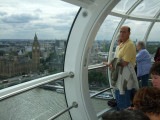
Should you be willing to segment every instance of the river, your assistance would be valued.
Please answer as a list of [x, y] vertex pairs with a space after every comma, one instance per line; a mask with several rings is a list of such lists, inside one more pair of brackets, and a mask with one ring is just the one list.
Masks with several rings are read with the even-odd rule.
[[[41, 88], [37, 88], [35, 89], [34, 89], [16, 96], [9, 98], [0, 102], [0, 120], [46, 120], [52, 116], [66, 108], [66, 104], [64, 94], [57, 93], [56, 91], [45, 90]], [[96, 99], [92, 99], [92, 102], [96, 112], [99, 112], [107, 107], [107, 101], [105, 100]], [[68, 113], [65, 113], [65, 114], [57, 118], [56, 120], [70, 120], [70, 117]]]

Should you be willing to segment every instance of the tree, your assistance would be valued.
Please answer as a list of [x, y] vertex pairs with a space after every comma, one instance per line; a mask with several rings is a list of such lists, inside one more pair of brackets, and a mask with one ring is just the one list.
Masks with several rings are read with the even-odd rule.
[[90, 71], [89, 70], [88, 76], [89, 84], [93, 84], [93, 83], [97, 85], [97, 86], [101, 86], [103, 84], [108, 86], [109, 84], [109, 82], [107, 76], [105, 75], [101, 72], [97, 72], [94, 70]]

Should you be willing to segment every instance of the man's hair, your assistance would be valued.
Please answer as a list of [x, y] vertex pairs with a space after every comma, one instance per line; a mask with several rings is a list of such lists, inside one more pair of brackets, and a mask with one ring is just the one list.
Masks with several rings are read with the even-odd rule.
[[139, 41], [138, 40], [137, 45], [141, 47], [141, 49], [145, 49], [145, 43], [143, 41]]
[[125, 109], [125, 110], [110, 112], [108, 112], [102, 115], [103, 120], [150, 120], [144, 113], [138, 110], [129, 110]]
[[160, 62], [157, 62], [153, 64], [150, 70], [150, 73], [154, 75], [159, 75], [160, 77]]
[[139, 110], [140, 110], [145, 113], [149, 113], [153, 114], [158, 115], [160, 114], [160, 89], [156, 87], [144, 87], [139, 90], [137, 92], [134, 97], [133, 102], [134, 107]]
[[128, 32], [132, 31], [131, 30], [129, 26], [128, 28]]

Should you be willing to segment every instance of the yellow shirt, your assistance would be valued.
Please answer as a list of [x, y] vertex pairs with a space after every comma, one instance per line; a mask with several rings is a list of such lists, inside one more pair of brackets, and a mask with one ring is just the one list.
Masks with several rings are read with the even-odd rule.
[[121, 43], [119, 46], [118, 50], [116, 54], [116, 58], [123, 58], [123, 60], [127, 62], [131, 62], [133, 66], [134, 67], [135, 67], [136, 57], [136, 49], [134, 44], [129, 38], [125, 43]]

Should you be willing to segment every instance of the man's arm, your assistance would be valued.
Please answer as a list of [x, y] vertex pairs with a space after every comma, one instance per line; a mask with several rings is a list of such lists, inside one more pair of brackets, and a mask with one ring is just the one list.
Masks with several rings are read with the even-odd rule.
[[119, 61], [118, 66], [123, 66], [121, 67], [126, 66], [129, 64], [129, 63], [130, 62], [122, 61], [124, 62], [120, 62]]

